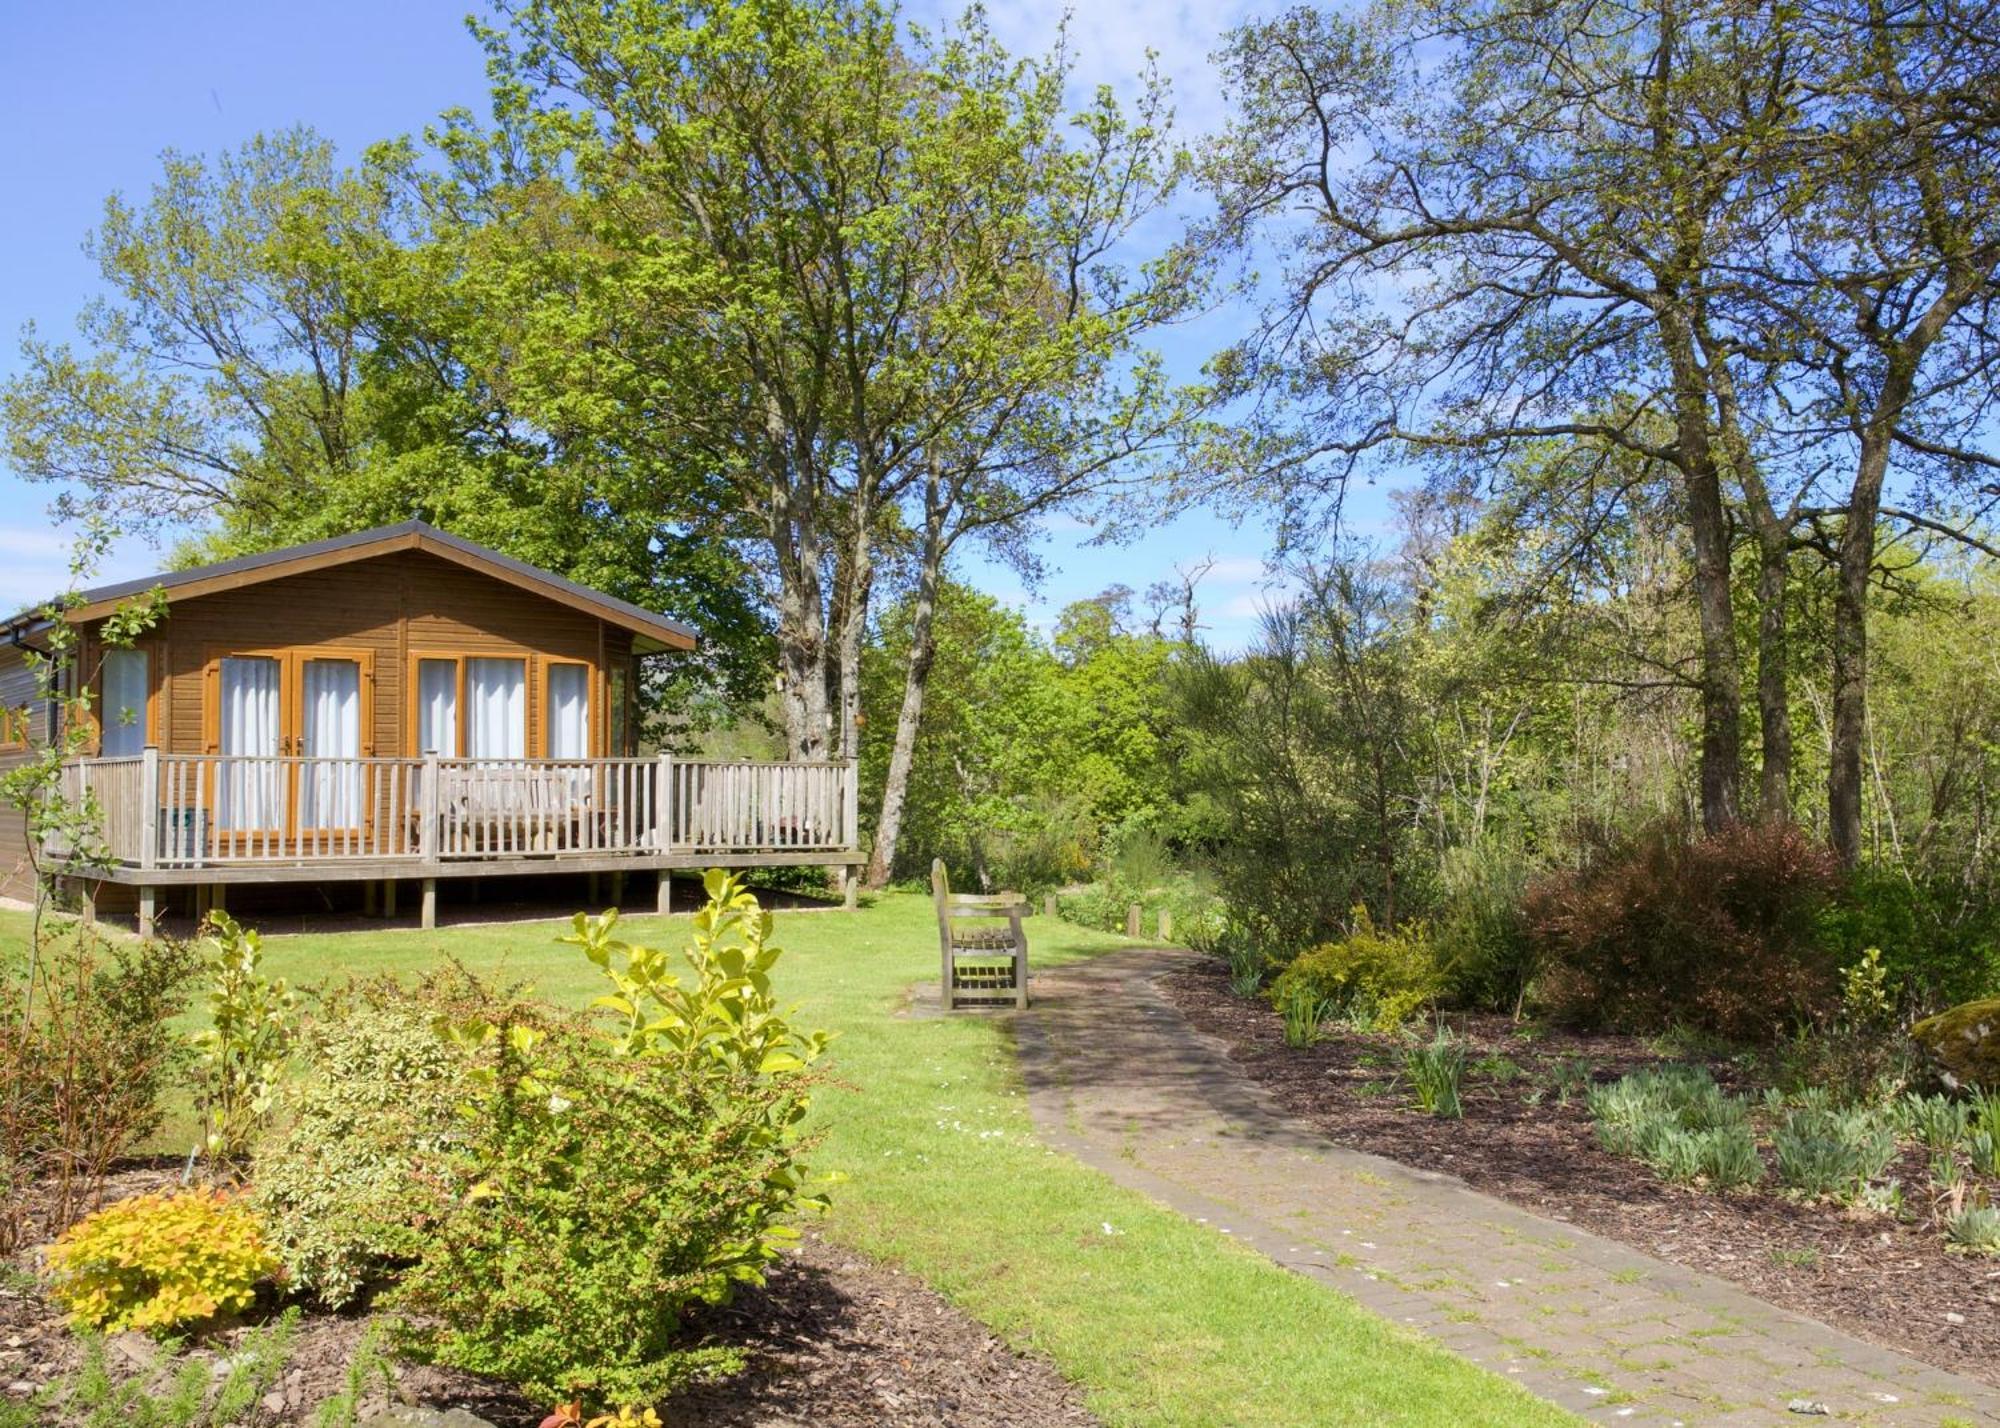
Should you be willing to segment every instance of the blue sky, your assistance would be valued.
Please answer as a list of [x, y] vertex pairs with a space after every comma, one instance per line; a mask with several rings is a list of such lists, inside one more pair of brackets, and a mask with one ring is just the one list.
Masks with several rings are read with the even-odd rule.
[[[441, 109], [458, 104], [484, 110], [482, 55], [464, 29], [465, 0], [321, 0], [315, 4], [236, 0], [50, 5], [0, 0], [0, 55], [7, 56], [9, 83], [0, 89], [0, 191], [10, 198], [8, 219], [0, 224], [0, 379], [18, 370], [17, 333], [32, 319], [48, 337], [67, 336], [74, 313], [96, 290], [96, 275], [79, 247], [110, 192], [141, 196], [155, 178], [162, 149], [217, 152], [266, 129], [309, 123], [351, 155], [373, 140], [419, 129]], [[964, 573], [1045, 624], [1062, 604], [1120, 582], [1138, 589], [1208, 557], [1217, 562], [1201, 588], [1209, 639], [1222, 646], [1239, 646], [1268, 595], [1263, 567], [1267, 533], [1204, 515], [1188, 517], [1122, 545], [1090, 546], [1090, 531], [1064, 521], [1045, 542], [1043, 583], [1029, 592], [1011, 572], [974, 559]], [[1197, 131], [1219, 122], [1222, 105], [1206, 58], [1224, 27], [1240, 16], [1237, 0], [1215, 6], [1109, 0], [1083, 9], [1071, 23], [1079, 87], [1126, 80], [1152, 47], [1175, 84], [1183, 124]], [[0, 607], [15, 609], [61, 585], [68, 540], [48, 519], [49, 488], [25, 483], [0, 463]], [[995, 7], [995, 25], [1015, 48], [1041, 50], [1051, 42], [1064, 7], [1058, 0]], [[1236, 319], [1225, 312], [1175, 339], [1166, 355], [1188, 371]], [[157, 569], [160, 552], [127, 542], [101, 574], [107, 580]], [[937, 11], [927, 2], [911, 10], [921, 20]]]

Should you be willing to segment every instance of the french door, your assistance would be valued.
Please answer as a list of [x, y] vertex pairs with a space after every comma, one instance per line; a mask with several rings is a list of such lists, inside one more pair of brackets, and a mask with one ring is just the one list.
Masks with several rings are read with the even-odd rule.
[[370, 651], [310, 648], [226, 653], [209, 662], [207, 726], [210, 753], [217, 755], [213, 805], [217, 829], [238, 839], [294, 839], [357, 834], [367, 825], [365, 759], [372, 755], [373, 671]]

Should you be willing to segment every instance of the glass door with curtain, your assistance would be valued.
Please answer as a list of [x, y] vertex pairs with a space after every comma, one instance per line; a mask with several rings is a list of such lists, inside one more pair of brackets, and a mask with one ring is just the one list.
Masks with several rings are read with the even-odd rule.
[[332, 832], [359, 833], [368, 821], [364, 759], [370, 754], [370, 657], [366, 651], [302, 650], [226, 654], [211, 662], [210, 751], [218, 755], [214, 786], [216, 827], [253, 847], [280, 840], [302, 844]]
[[304, 765], [299, 785], [298, 823], [301, 829], [318, 832], [359, 830], [363, 822], [363, 791], [362, 667], [359, 659], [342, 657], [310, 657], [300, 660], [298, 729], [295, 746], [310, 762]]
[[283, 766], [283, 660], [281, 656], [240, 655], [221, 658], [218, 671], [217, 752], [222, 756], [216, 769], [214, 803], [216, 826], [228, 834], [274, 837], [283, 833], [287, 815]]

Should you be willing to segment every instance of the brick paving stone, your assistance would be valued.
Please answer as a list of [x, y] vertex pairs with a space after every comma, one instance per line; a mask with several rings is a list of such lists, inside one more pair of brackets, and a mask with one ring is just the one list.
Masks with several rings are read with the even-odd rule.
[[[1044, 1141], [1290, 1268], [1305, 1273], [1593, 1422], [1690, 1428], [1823, 1422], [1925, 1428], [2000, 1422], [2000, 1390], [1757, 1300], [1730, 1284], [1474, 1191], [1457, 1179], [1333, 1144], [1283, 1113], [1231, 1064], [1222, 1045], [1193, 1031], [1155, 987], [1156, 977], [1187, 964], [1187, 953], [1134, 949], [1034, 976], [1032, 1009], [1012, 1015], [1032, 1112]], [[1834, 1416], [1821, 1419], [1788, 1411], [1795, 1397], [1826, 1404]]]

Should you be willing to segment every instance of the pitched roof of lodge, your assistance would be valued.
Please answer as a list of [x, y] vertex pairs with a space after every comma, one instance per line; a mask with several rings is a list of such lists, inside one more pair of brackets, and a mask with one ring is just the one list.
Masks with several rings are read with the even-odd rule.
[[[401, 551], [416, 549], [596, 615], [635, 634], [638, 648], [690, 650], [697, 646], [696, 632], [684, 624], [416, 520], [81, 591], [79, 604], [68, 613], [72, 620], [91, 620], [110, 614], [120, 602], [158, 587], [171, 602]], [[15, 616], [3, 626], [18, 638], [48, 623], [38, 610]]]

